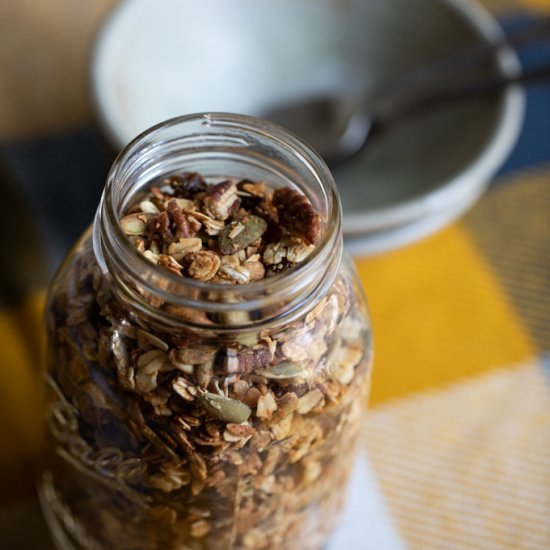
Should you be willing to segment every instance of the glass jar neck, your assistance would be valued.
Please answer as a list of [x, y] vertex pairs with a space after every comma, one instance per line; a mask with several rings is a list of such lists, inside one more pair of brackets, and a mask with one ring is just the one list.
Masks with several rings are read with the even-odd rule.
[[[149, 319], [176, 327], [181, 326], [219, 331], [252, 328], [256, 330], [266, 324], [290, 322], [306, 312], [326, 293], [338, 271], [342, 253], [341, 210], [333, 178], [321, 158], [303, 142], [278, 126], [250, 117], [217, 113], [187, 116], [167, 121], [143, 133], [124, 149], [113, 164], [94, 222], [94, 250], [102, 271], [111, 278], [113, 289], [121, 299]], [[152, 264], [137, 251], [122, 230], [119, 220], [138, 193], [162, 176], [185, 172], [200, 172], [208, 180], [229, 179], [263, 181], [273, 186], [289, 186], [298, 189], [307, 196], [321, 217], [323, 225], [323, 236], [315, 251], [301, 264], [282, 273], [245, 285], [214, 284], [180, 277]]]

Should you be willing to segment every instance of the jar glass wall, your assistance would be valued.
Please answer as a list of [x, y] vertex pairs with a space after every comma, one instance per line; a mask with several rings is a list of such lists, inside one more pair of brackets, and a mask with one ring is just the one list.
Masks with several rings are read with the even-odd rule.
[[[42, 506], [56, 542], [61, 548], [212, 549], [320, 549], [340, 511], [370, 383], [370, 328], [365, 302], [351, 263], [343, 254], [339, 203], [332, 177], [318, 156], [297, 138], [268, 123], [236, 115], [210, 114], [174, 119], [152, 129], [127, 146], [113, 165], [95, 222], [67, 257], [51, 287], [48, 306], [48, 385], [47, 454], [39, 484]], [[261, 180], [274, 187], [291, 186], [305, 194], [322, 219], [323, 233], [317, 248], [301, 265], [263, 280], [236, 286], [183, 279], [153, 265], [135, 251], [118, 222], [128, 205], [155, 180], [180, 171], [201, 172], [210, 182], [225, 178]]]

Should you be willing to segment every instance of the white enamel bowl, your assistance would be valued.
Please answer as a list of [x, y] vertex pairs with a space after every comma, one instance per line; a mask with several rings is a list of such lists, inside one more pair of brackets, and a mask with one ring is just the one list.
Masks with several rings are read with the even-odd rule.
[[[222, 111], [260, 116], [267, 108], [310, 94], [367, 89], [383, 79], [483, 40], [494, 41], [502, 34], [498, 24], [482, 8], [468, 0], [200, 0], [125, 0], [110, 14], [98, 36], [92, 63], [93, 101], [104, 131], [118, 149], [146, 128], [170, 117], [197, 112]], [[473, 100], [406, 121], [384, 137], [376, 149], [334, 172], [342, 200], [344, 215], [344, 233], [356, 253], [376, 253], [419, 239], [457, 218], [482, 194], [495, 172], [503, 164], [515, 142], [523, 119], [524, 98], [522, 90], [514, 86], [494, 98]], [[485, 70], [510, 74], [519, 69], [515, 53], [504, 50], [493, 65]]]

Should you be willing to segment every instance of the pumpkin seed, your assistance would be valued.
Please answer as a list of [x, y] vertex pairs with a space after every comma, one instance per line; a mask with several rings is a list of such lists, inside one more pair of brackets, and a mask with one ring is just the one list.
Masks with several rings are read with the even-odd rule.
[[244, 249], [261, 237], [267, 229], [267, 222], [259, 216], [251, 215], [246, 222], [233, 222], [227, 225], [219, 234], [219, 248], [223, 255], [232, 255], [239, 251]]
[[274, 379], [281, 379], [292, 378], [300, 375], [304, 367], [294, 362], [288, 361], [283, 361], [278, 364], [259, 371], [258, 373], [263, 376], [267, 378]]
[[252, 411], [247, 405], [237, 400], [229, 398], [209, 392], [206, 392], [199, 397], [198, 402], [201, 407], [214, 416], [226, 422], [230, 422], [239, 424], [246, 421], [250, 416]]

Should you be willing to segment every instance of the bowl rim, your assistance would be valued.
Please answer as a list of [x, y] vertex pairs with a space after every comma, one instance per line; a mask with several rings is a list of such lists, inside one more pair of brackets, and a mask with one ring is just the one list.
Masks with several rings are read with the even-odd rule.
[[101, 81], [102, 81], [101, 62], [104, 42], [111, 31], [111, 29], [123, 12], [132, 4], [133, 0], [122, 0], [113, 4], [105, 13], [99, 24], [90, 49], [88, 63], [88, 88], [90, 92], [90, 100], [93, 116], [108, 143], [112, 147], [118, 152], [134, 139], [126, 140], [122, 135], [123, 132], [117, 130], [116, 125], [114, 125], [108, 115], [107, 110], [104, 106]]
[[[525, 93], [520, 85], [510, 86], [500, 94], [498, 110], [493, 128], [481, 150], [454, 176], [442, 181], [436, 188], [408, 200], [392, 205], [356, 213], [345, 212], [343, 219], [343, 232], [346, 237], [357, 238], [361, 236], [369, 239], [369, 233], [395, 230], [399, 226], [406, 225], [425, 217], [436, 216], [450, 204], [459, 202], [463, 205], [447, 223], [459, 217], [484, 191], [515, 145], [523, 123], [525, 108]], [[89, 72], [92, 108], [100, 128], [111, 145], [118, 149], [126, 144], [122, 129], [113, 124], [106, 109], [102, 91], [102, 44], [125, 10], [130, 9], [135, 0], [123, 0], [107, 12], [97, 33], [91, 50]], [[475, 0], [438, 0], [445, 8], [453, 11], [481, 38], [493, 44], [504, 36], [502, 28], [490, 12]], [[521, 70], [521, 64], [514, 50], [505, 46], [500, 49], [496, 57], [498, 68], [503, 75], [515, 75]], [[472, 196], [472, 201], [463, 201], [464, 195]]]
[[435, 213], [431, 216], [415, 219], [408, 223], [388, 228], [366, 235], [346, 235], [344, 242], [346, 250], [353, 256], [363, 257], [372, 256], [382, 253], [389, 252], [420, 240], [433, 234], [447, 226], [477, 200], [482, 195], [482, 190], [474, 189], [469, 194], [446, 208]]

